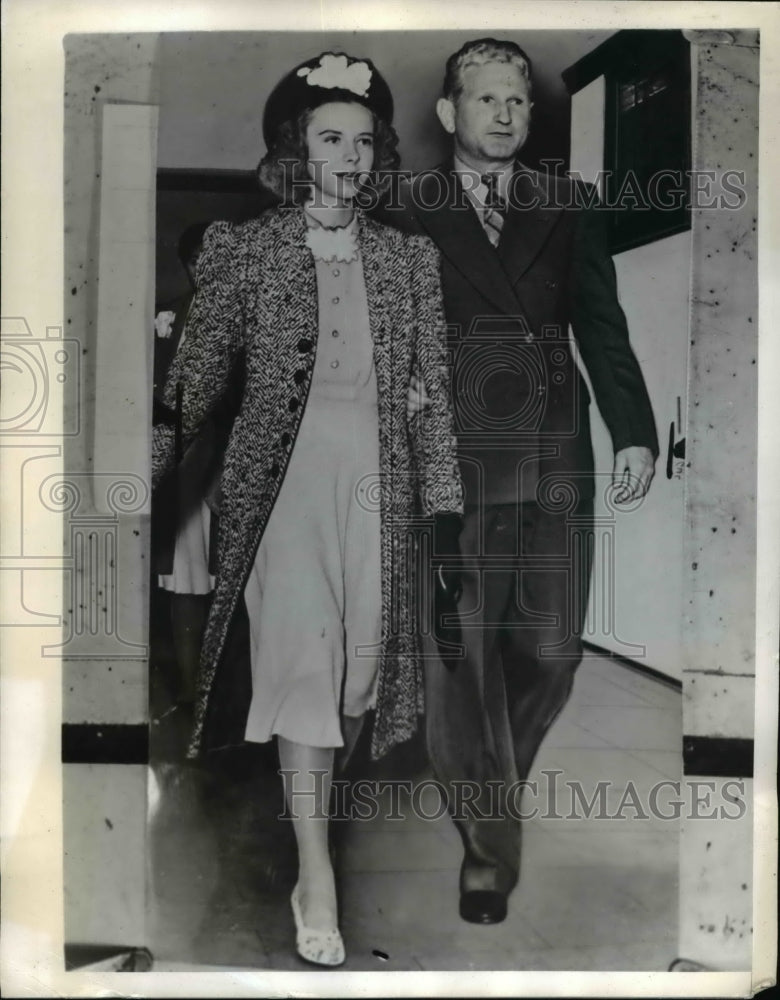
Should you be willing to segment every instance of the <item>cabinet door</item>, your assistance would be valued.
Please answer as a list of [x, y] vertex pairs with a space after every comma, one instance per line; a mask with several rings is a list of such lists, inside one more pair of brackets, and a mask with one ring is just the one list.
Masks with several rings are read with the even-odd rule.
[[596, 557], [585, 637], [589, 641], [654, 668], [680, 680], [682, 659], [680, 628], [683, 572], [684, 482], [684, 431], [680, 425], [686, 414], [688, 299], [690, 233], [682, 233], [618, 255], [615, 260], [621, 301], [627, 317], [632, 345], [644, 374], [656, 419], [661, 450], [649, 494], [640, 502], [622, 508], [611, 503], [608, 486], [613, 459], [611, 438], [599, 414], [592, 413], [593, 439], [597, 471], [596, 528]]
[[[681, 613], [683, 569], [684, 467], [683, 446], [686, 403], [689, 309], [690, 232], [682, 232], [616, 255], [615, 260], [620, 300], [628, 320], [631, 342], [643, 372], [655, 414], [661, 450], [649, 496], [625, 509], [611, 504], [609, 485], [613, 461], [611, 439], [594, 403], [591, 414], [597, 474], [595, 560], [584, 639], [676, 678], [681, 679]], [[572, 96], [572, 132], [571, 169], [594, 181], [603, 163], [603, 77]]]

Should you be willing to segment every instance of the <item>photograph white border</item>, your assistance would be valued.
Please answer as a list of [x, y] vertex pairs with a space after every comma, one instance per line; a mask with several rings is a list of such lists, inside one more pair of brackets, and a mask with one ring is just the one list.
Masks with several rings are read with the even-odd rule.
[[[2, 741], [1, 745], [3, 886], [2, 903], [2, 987], [5, 996], [158, 996], [387, 995], [750, 996], [775, 976], [777, 815], [776, 808], [777, 671], [780, 544], [780, 451], [777, 447], [777, 373], [780, 369], [777, 277], [780, 273], [778, 207], [773, 182], [780, 138], [780, 11], [776, 4], [750, 3], [559, 2], [466, 4], [460, 0], [414, 3], [299, 1], [295, 5], [249, 0], [178, 0], [174, 5], [145, 0], [76, 2], [72, 0], [6, 0], [3, 6], [3, 316], [24, 316], [34, 331], [63, 321], [63, 38], [66, 33], [163, 31], [294, 30], [302, 26], [332, 30], [510, 29], [685, 28], [759, 28], [761, 32], [760, 147], [759, 474], [756, 666], [755, 804], [754, 899], [754, 952], [752, 973], [686, 973], [560, 972], [318, 973], [206, 971], [191, 974], [63, 972], [61, 695], [59, 661], [40, 657], [40, 637], [32, 638], [29, 629], [4, 629], [0, 634], [2, 657]], [[3, 521], [10, 524], [21, 498], [3, 493]], [[61, 581], [52, 579], [51, 592], [41, 596], [40, 604], [61, 606]], [[56, 554], [62, 545], [48, 522], [44, 550]], [[35, 517], [27, 510], [24, 523], [35, 531]]]

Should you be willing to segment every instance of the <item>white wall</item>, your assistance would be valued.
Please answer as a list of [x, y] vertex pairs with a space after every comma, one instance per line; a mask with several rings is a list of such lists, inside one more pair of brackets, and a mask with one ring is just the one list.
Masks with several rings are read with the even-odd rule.
[[[703, 738], [753, 739], [755, 705], [756, 483], [758, 346], [757, 342], [758, 110], [759, 51], [756, 33], [742, 31], [731, 46], [705, 40], [693, 47], [695, 75], [694, 168], [717, 172], [734, 167], [744, 172], [745, 203], [737, 210], [701, 207], [693, 212], [692, 314], [690, 355], [689, 456], [684, 553], [686, 603], [683, 607], [684, 657], [684, 733]], [[707, 830], [697, 821], [684, 822], [681, 858], [681, 953], [715, 969], [750, 968], [753, 939], [753, 837], [752, 810], [739, 820], [711, 825]], [[751, 803], [754, 782], [746, 781], [746, 797]]]
[[718, 172], [733, 167], [744, 171], [746, 199], [737, 210], [701, 207], [693, 213], [692, 317], [690, 367], [688, 518], [685, 540], [686, 589], [689, 599], [685, 617], [685, 668], [690, 685], [686, 702], [686, 733], [752, 737], [755, 662], [756, 460], [757, 447], [758, 299], [757, 249], [758, 205], [758, 45], [697, 45], [697, 111], [695, 115], [694, 167]]

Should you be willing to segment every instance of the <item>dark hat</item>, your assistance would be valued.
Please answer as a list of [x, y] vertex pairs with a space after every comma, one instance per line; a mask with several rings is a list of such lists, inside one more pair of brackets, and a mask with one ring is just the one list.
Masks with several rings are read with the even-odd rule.
[[331, 102], [355, 102], [363, 104], [388, 124], [393, 120], [393, 99], [388, 85], [369, 59], [357, 59], [345, 54], [324, 52], [296, 67], [277, 84], [267, 100], [263, 120], [263, 132], [266, 145], [270, 149], [280, 126], [285, 122], [296, 119], [301, 112]]

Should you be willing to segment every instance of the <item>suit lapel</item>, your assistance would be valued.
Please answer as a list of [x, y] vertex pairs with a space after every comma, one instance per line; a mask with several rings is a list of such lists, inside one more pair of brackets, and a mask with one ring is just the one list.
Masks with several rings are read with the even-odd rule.
[[512, 178], [508, 212], [498, 249], [498, 255], [511, 283], [515, 285], [531, 266], [550, 234], [562, 211], [562, 207], [554, 204], [548, 196], [548, 182], [537, 173], [519, 164]]
[[522, 311], [520, 302], [486, 235], [476, 214], [460, 188], [450, 167], [441, 167], [417, 177], [413, 186], [414, 210], [418, 220], [437, 245], [441, 252], [463, 276], [474, 287], [502, 314], [512, 315]]

